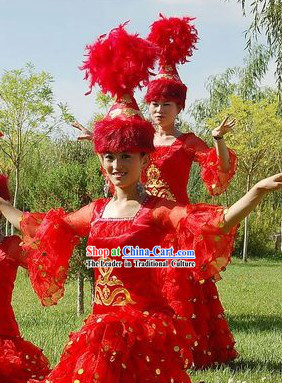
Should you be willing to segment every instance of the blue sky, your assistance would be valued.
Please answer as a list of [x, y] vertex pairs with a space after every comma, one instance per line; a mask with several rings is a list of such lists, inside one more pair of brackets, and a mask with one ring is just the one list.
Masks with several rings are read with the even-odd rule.
[[[92, 43], [97, 36], [107, 32], [112, 28], [127, 20], [131, 20], [127, 30], [131, 32], [137, 32], [144, 38], [147, 34], [151, 23], [157, 18], [160, 12], [167, 16], [182, 16], [186, 15], [196, 17], [195, 23], [199, 31], [200, 41], [191, 62], [179, 68], [179, 72], [183, 82], [189, 87], [188, 103], [207, 95], [204, 86], [208, 76], [222, 72], [228, 67], [242, 65], [243, 61], [245, 44], [244, 33], [250, 20], [242, 15], [241, 9], [235, 0], [228, 2], [221, 0], [90, 0], [43, 0], [39, 1], [31, 0], [0, 0], [0, 24], [1, 28], [0, 43], [1, 48], [0, 75], [6, 70], [22, 67], [26, 62], [32, 62], [38, 71], [44, 70], [51, 73], [55, 79], [54, 88], [56, 99], [69, 104], [71, 110], [81, 122], [86, 123], [93, 113], [94, 95], [84, 96], [87, 89], [87, 84], [83, 79], [83, 74], [78, 68], [83, 59], [84, 48], [87, 43]], [[269, 84], [273, 84], [273, 77], [270, 72], [265, 79]]]

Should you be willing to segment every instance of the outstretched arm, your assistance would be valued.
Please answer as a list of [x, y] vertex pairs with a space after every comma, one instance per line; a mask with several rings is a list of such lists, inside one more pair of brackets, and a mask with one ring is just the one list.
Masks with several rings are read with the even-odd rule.
[[267, 178], [260, 181], [247, 193], [238, 201], [229, 208], [225, 216], [225, 223], [223, 227], [224, 232], [228, 233], [230, 229], [241, 221], [247, 216], [248, 216], [253, 209], [259, 204], [266, 194], [270, 193], [269, 192], [282, 189], [282, 172], [273, 176]]
[[[90, 227], [90, 223], [93, 211], [94, 204], [90, 203], [77, 211], [69, 214], [65, 216], [64, 221], [74, 232], [80, 236], [84, 236], [88, 234]], [[7, 201], [0, 197], [0, 210], [4, 217], [16, 228], [20, 231], [20, 222], [23, 215], [22, 211], [14, 207]]]
[[[10, 205], [5, 200], [0, 200], [0, 208], [8, 220], [21, 230], [22, 236], [22, 246], [27, 255], [27, 264], [32, 285], [43, 305], [48, 306], [55, 304], [64, 295], [64, 285], [67, 277], [69, 266], [69, 260], [73, 252], [74, 247], [79, 243], [79, 238], [88, 235], [90, 228], [90, 224], [94, 206], [94, 202], [73, 213], [66, 214], [62, 208], [56, 209], [52, 209], [46, 213], [24, 213]], [[19, 217], [21, 219], [19, 225]]]
[[7, 201], [0, 197], [0, 210], [5, 218], [16, 228], [19, 230], [20, 228], [20, 219], [23, 213], [22, 211], [14, 207]]

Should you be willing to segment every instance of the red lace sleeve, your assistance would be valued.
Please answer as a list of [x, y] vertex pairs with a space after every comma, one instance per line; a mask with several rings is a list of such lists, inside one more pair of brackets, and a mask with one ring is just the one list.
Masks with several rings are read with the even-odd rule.
[[47, 213], [24, 213], [20, 225], [23, 236], [23, 242], [22, 247], [27, 253], [27, 260], [30, 279], [34, 289], [44, 306], [55, 305], [64, 294], [64, 284], [66, 280], [69, 264], [69, 260], [74, 248], [79, 242], [79, 237], [86, 235], [89, 231], [92, 208], [92, 203], [76, 212], [67, 215], [63, 209], [51, 210]]
[[186, 147], [187, 151], [193, 151], [194, 159], [197, 163], [198, 162], [201, 168], [201, 176], [203, 180], [211, 195], [218, 195], [224, 192], [228, 186], [236, 171], [237, 165], [237, 157], [234, 151], [228, 148], [229, 158], [229, 162], [230, 166], [228, 172], [224, 172], [221, 170], [219, 158], [218, 157], [215, 148], [209, 148], [203, 140], [198, 137], [194, 135], [188, 135], [186, 142]]
[[21, 243], [21, 239], [18, 235], [14, 235], [12, 236], [8, 236], [4, 237], [0, 244], [0, 261], [4, 259], [8, 259], [13, 262], [14, 262], [19, 266], [24, 267], [22, 268], [27, 268], [27, 261], [25, 252], [22, 250]]
[[[212, 277], [217, 276], [220, 271], [224, 271], [231, 258], [234, 247], [235, 236], [237, 231], [238, 226], [232, 228], [227, 234], [222, 231], [224, 220], [225, 208], [220, 206], [201, 204], [183, 206], [169, 206], [166, 202], [166, 206], [161, 206], [156, 209], [156, 216], [159, 221], [174, 230], [174, 241], [170, 244], [174, 246], [175, 252], [179, 250], [194, 250], [195, 254], [195, 268], [188, 270], [193, 272], [195, 279], [200, 280], [206, 280]], [[168, 242], [165, 246], [168, 247]]]

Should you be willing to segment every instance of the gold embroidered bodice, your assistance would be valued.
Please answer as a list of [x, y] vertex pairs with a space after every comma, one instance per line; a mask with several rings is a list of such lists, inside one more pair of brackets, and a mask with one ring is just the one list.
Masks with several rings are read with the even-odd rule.
[[[127, 304], [135, 304], [136, 302], [132, 299], [130, 294], [128, 290], [124, 286], [123, 282], [114, 275], [112, 275], [114, 268], [112, 267], [99, 267], [98, 269], [100, 273], [96, 282], [95, 291], [95, 297], [94, 302], [97, 304], [109, 306], [111, 305], [116, 306], [123, 306]], [[105, 261], [112, 261], [108, 257]]]
[[146, 189], [149, 194], [160, 197], [165, 198], [172, 201], [176, 201], [175, 197], [170, 190], [168, 183], [163, 180], [161, 176], [161, 171], [153, 164], [151, 164], [148, 168], [146, 174], [147, 172], [147, 178]]

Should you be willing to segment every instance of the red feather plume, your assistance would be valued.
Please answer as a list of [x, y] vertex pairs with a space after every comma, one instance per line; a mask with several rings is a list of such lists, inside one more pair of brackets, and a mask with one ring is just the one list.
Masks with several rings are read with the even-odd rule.
[[154, 22], [151, 26], [151, 31], [148, 37], [148, 40], [157, 45], [160, 49], [160, 66], [182, 64], [189, 61], [187, 57], [191, 57], [198, 41], [198, 33], [196, 27], [190, 23], [196, 18], [186, 17], [181, 18], [175, 17], [167, 18], [160, 14], [161, 19]]
[[140, 85], [140, 82], [148, 80], [150, 72], [150, 68], [153, 69], [155, 60], [157, 59], [158, 48], [150, 42], [139, 37], [138, 34], [130, 35], [124, 28], [126, 23], [114, 29], [107, 35], [100, 36], [97, 41], [91, 45], [87, 45], [86, 49], [88, 50], [87, 59], [83, 63], [81, 69], [86, 71], [85, 75], [85, 79], [89, 80], [90, 84], [90, 93], [94, 85], [98, 84], [104, 93], [110, 92], [112, 96], [116, 96], [120, 98], [126, 94], [132, 95], [134, 88]]

